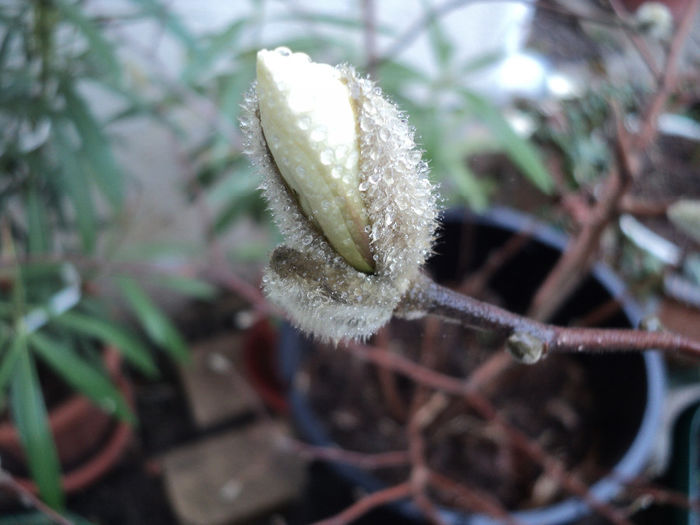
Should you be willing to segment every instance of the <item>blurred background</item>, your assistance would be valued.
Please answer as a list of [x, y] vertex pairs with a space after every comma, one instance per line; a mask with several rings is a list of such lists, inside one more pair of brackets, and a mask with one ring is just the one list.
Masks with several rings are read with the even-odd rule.
[[[152, 524], [305, 523], [312, 453], [290, 437], [283, 383], [276, 369], [276, 337], [282, 319], [258, 291], [261, 272], [272, 248], [282, 241], [258, 192], [259, 177], [243, 154], [238, 123], [243, 96], [254, 79], [256, 50], [281, 46], [309, 54], [315, 62], [352, 64], [375, 81], [408, 116], [445, 206], [481, 212], [498, 205], [526, 212], [577, 238], [596, 217], [610, 182], [621, 170], [632, 174], [589, 247], [586, 259], [602, 259], [617, 270], [644, 311], [673, 329], [700, 338], [700, 17], [689, 16], [697, 1], [642, 2], [629, 0], [470, 0], [221, 1], [153, 0], [3, 0], [0, 4], [0, 469], [0, 525], [39, 523]], [[671, 362], [672, 381], [691, 385], [698, 375], [695, 364]], [[674, 415], [695, 401], [691, 390]]]

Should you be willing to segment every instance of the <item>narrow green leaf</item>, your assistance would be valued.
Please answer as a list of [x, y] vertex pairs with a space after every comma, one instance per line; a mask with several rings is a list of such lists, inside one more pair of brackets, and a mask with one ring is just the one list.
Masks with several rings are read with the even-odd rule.
[[32, 476], [38, 487], [42, 499], [53, 508], [61, 509], [65, 503], [60, 480], [60, 464], [48, 423], [48, 417], [32, 355], [27, 351], [26, 341], [22, 335], [24, 349], [19, 354], [12, 379], [10, 403], [12, 417], [16, 425]]
[[141, 6], [142, 12], [147, 16], [155, 18], [165, 29], [182, 43], [193, 58], [196, 59], [201, 56], [201, 52], [198, 41], [194, 36], [187, 28], [179, 17], [175, 15], [170, 7], [157, 0], [130, 0], [135, 4]]
[[217, 291], [216, 287], [205, 281], [192, 277], [181, 275], [161, 273], [153, 275], [152, 279], [153, 285], [160, 285], [187, 296], [198, 299], [209, 300], [213, 298], [217, 295]]
[[230, 55], [232, 49], [236, 49], [238, 40], [242, 32], [249, 24], [248, 18], [241, 18], [231, 24], [221, 32], [213, 36], [209, 39], [208, 44], [201, 52], [196, 60], [192, 60], [184, 71], [183, 76], [186, 82], [191, 82], [195, 80], [204, 72], [224, 53]]
[[15, 335], [12, 339], [8, 346], [7, 342], [9, 333], [14, 335], [14, 332], [10, 331], [5, 327], [3, 331], [2, 341], [0, 343], [0, 352], [2, 352], [2, 358], [0, 362], [0, 398], [4, 398], [4, 390], [12, 376], [20, 353], [26, 350], [26, 343], [20, 335]]
[[134, 279], [127, 277], [120, 277], [119, 282], [121, 291], [135, 315], [150, 338], [177, 360], [184, 361], [189, 357], [187, 346], [180, 334], [171, 322], [153, 302]]
[[507, 121], [503, 117], [498, 109], [485, 99], [467, 90], [461, 90], [463, 99], [467, 105], [490, 129], [494, 137], [512, 161], [521, 169], [524, 174], [535, 186], [546, 194], [550, 194], [554, 187], [553, 179], [542, 162], [538, 152], [530, 142], [518, 136]]
[[12, 41], [17, 31], [17, 27], [9, 24], [4, 27], [5, 33], [0, 44], [0, 70], [4, 70], [5, 63], [10, 52], [12, 45]]
[[466, 60], [458, 69], [460, 76], [477, 72], [496, 63], [504, 57], [503, 52], [499, 51], [492, 51], [480, 55]]
[[82, 144], [81, 151], [84, 155], [90, 167], [90, 174], [101, 191], [114, 208], [118, 209], [124, 200], [124, 183], [122, 174], [114, 158], [108, 141], [102, 131], [102, 127], [97, 121], [82, 97], [69, 85], [63, 85], [62, 90], [66, 103], [65, 114], [75, 126], [81, 139]]
[[65, 126], [61, 126], [53, 136], [53, 144], [56, 150], [60, 162], [63, 168], [56, 182], [70, 200], [75, 211], [75, 218], [81, 237], [84, 249], [90, 253], [94, 250], [96, 238], [95, 228], [96, 216], [88, 178], [85, 173], [83, 166], [79, 161], [75, 152], [71, 147], [67, 139], [68, 131]]
[[673, 203], [667, 210], [667, 216], [673, 225], [681, 231], [692, 238], [697, 242], [700, 242], [700, 200], [696, 199], [682, 198]]
[[468, 167], [463, 159], [462, 161], [451, 163], [449, 167], [449, 171], [455, 183], [460, 195], [466, 200], [470, 208], [478, 212], [484, 210], [488, 205], [488, 197], [483, 189], [474, 173]]
[[[300, 21], [343, 29], [364, 29], [365, 25], [364, 21], [358, 16], [345, 16], [314, 11], [302, 11], [292, 10], [279, 15], [273, 15], [268, 18], [268, 22], [280, 22]], [[395, 30], [388, 25], [379, 23], [374, 27], [375, 31], [379, 34], [390, 37], [396, 35]]]
[[127, 361], [149, 377], [154, 377], [158, 375], [158, 370], [147, 348], [134, 336], [124, 328], [116, 324], [75, 312], [67, 312], [59, 316], [54, 317], [52, 321], [59, 325], [95, 338], [103, 342], [114, 345]]
[[88, 43], [89, 47], [89, 52], [94, 55], [98, 64], [104, 68], [105, 73], [114, 78], [119, 78], [120, 70], [113, 46], [103, 37], [103, 33], [93, 21], [82, 13], [80, 9], [74, 4], [61, 0], [56, 3], [64, 19], [68, 21], [84, 36]]
[[46, 216], [46, 209], [41, 200], [35, 184], [30, 184], [27, 190], [25, 199], [26, 205], [27, 225], [28, 231], [29, 251], [32, 253], [46, 253], [49, 251], [48, 228], [48, 220]]
[[445, 69], [449, 64], [454, 53], [454, 47], [448, 38], [433, 7], [424, 0], [423, 1], [424, 9], [429, 19], [429, 23], [427, 27], [428, 31], [428, 37], [434, 57], [441, 69]]
[[[209, 190], [206, 195], [208, 207], [217, 208], [234, 200], [238, 201], [242, 199], [250, 197], [253, 193], [257, 192], [257, 188], [259, 183], [259, 178], [246, 166], [243, 166], [234, 173], [230, 173], [226, 176], [221, 177], [220, 181]], [[235, 167], [237, 163], [232, 166]]]
[[36, 351], [38, 356], [59, 374], [65, 381], [106, 411], [131, 424], [135, 423], [135, 417], [128, 404], [119, 391], [107, 377], [84, 360], [69, 347], [37, 332], [29, 336], [29, 343]]
[[237, 124], [243, 96], [246, 90], [246, 87], [250, 85], [254, 78], [254, 67], [249, 68], [242, 68], [242, 70], [233, 73], [226, 78], [223, 83], [220, 98], [221, 114], [225, 116], [230, 122]]

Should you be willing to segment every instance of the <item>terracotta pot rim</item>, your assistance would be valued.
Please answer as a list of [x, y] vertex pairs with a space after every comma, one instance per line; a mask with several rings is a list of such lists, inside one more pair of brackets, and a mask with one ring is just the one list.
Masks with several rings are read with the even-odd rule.
[[[56, 407], [49, 411], [49, 425], [54, 435], [95, 410], [99, 410], [109, 417], [113, 417], [98, 406], [86, 397], [80, 394], [73, 393]], [[110, 377], [115, 381], [119, 381], [123, 377], [120, 370], [121, 362], [121, 357], [118, 351], [112, 346], [107, 346], [104, 351], [103, 358]], [[8, 419], [0, 423], [0, 443], [19, 440], [18, 433], [13, 423]]]
[[[118, 420], [115, 426], [110, 430], [110, 434], [97, 451], [74, 468], [61, 474], [61, 481], [64, 491], [70, 493], [84, 488], [106, 473], [119, 458], [131, 439], [133, 432], [130, 424]], [[105, 418], [114, 419], [114, 415], [107, 413], [85, 396], [75, 393], [49, 412], [49, 423], [51, 431], [55, 435], [72, 426], [78, 421], [87, 417], [92, 417], [97, 413]], [[125, 398], [129, 406], [133, 408], [133, 391], [130, 383], [121, 371], [122, 357], [114, 347], [106, 346], [103, 356], [107, 371], [119, 390]], [[19, 437], [15, 426], [8, 420], [0, 424], [0, 443], [19, 442]], [[34, 482], [26, 478], [16, 478], [19, 483], [36, 494], [38, 490]]]

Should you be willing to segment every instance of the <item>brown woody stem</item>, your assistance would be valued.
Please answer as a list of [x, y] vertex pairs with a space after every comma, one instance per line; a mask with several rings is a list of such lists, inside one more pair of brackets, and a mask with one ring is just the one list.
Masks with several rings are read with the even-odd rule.
[[470, 327], [499, 333], [508, 338], [507, 347], [519, 360], [531, 364], [550, 353], [579, 353], [632, 352], [652, 349], [683, 354], [694, 357], [700, 357], [700, 342], [670, 332], [650, 332], [628, 329], [610, 329], [563, 327], [542, 323], [445, 288], [422, 275], [405, 297], [402, 307], [406, 312], [430, 314], [445, 318]]

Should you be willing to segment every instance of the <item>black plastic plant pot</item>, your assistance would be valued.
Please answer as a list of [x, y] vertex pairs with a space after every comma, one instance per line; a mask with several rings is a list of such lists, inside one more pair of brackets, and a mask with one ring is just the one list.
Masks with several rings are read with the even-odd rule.
[[[676, 425], [674, 435], [673, 456], [671, 466], [672, 486], [687, 496], [689, 501], [698, 501], [700, 497], [700, 405], [695, 404], [683, 413]], [[700, 525], [700, 513], [694, 512], [690, 509], [676, 507], [673, 511], [673, 525]]]
[[[652, 454], [656, 430], [662, 424], [662, 405], [666, 390], [665, 371], [662, 359], [656, 352], [578, 356], [588, 373], [594, 402], [596, 431], [602, 433], [598, 443], [601, 474], [591, 482], [590, 492], [598, 501], [609, 502], [622, 490], [624, 482], [641, 474]], [[496, 208], [482, 215], [474, 215], [460, 210], [446, 213], [443, 218], [440, 239], [436, 245], [436, 254], [429, 263], [429, 270], [438, 281], [453, 282], [482, 266], [489, 254], [518, 232], [528, 232], [528, 237], [523, 246], [490, 278], [489, 287], [504, 299], [508, 309], [523, 312], [537, 288], [560, 255], [567, 240], [561, 233], [522, 214], [508, 209]], [[299, 382], [292, 380], [314, 348], [314, 344], [287, 325], [282, 331], [280, 356], [284, 376], [290, 380], [290, 409], [298, 432], [310, 443], [321, 446], [334, 446], [327, 424], [317, 414]], [[604, 327], [628, 327], [637, 325], [641, 316], [640, 308], [626, 297], [623, 284], [610, 270], [597, 264], [590, 275], [552, 319], [556, 324], [568, 324], [614, 297], [622, 302], [621, 310], [605, 321]], [[565, 524], [590, 513], [590, 508], [582, 501], [572, 496], [545, 507], [513, 511], [512, 515], [519, 523], [535, 525]], [[334, 462], [329, 468], [347, 483], [364, 491], [375, 491], [387, 485], [369, 472]], [[471, 514], [445, 507], [439, 509], [445, 522], [457, 525], [488, 525], [502, 522], [484, 515]], [[402, 519], [419, 517], [420, 513], [410, 502], [392, 504], [393, 511], [398, 512]]]

